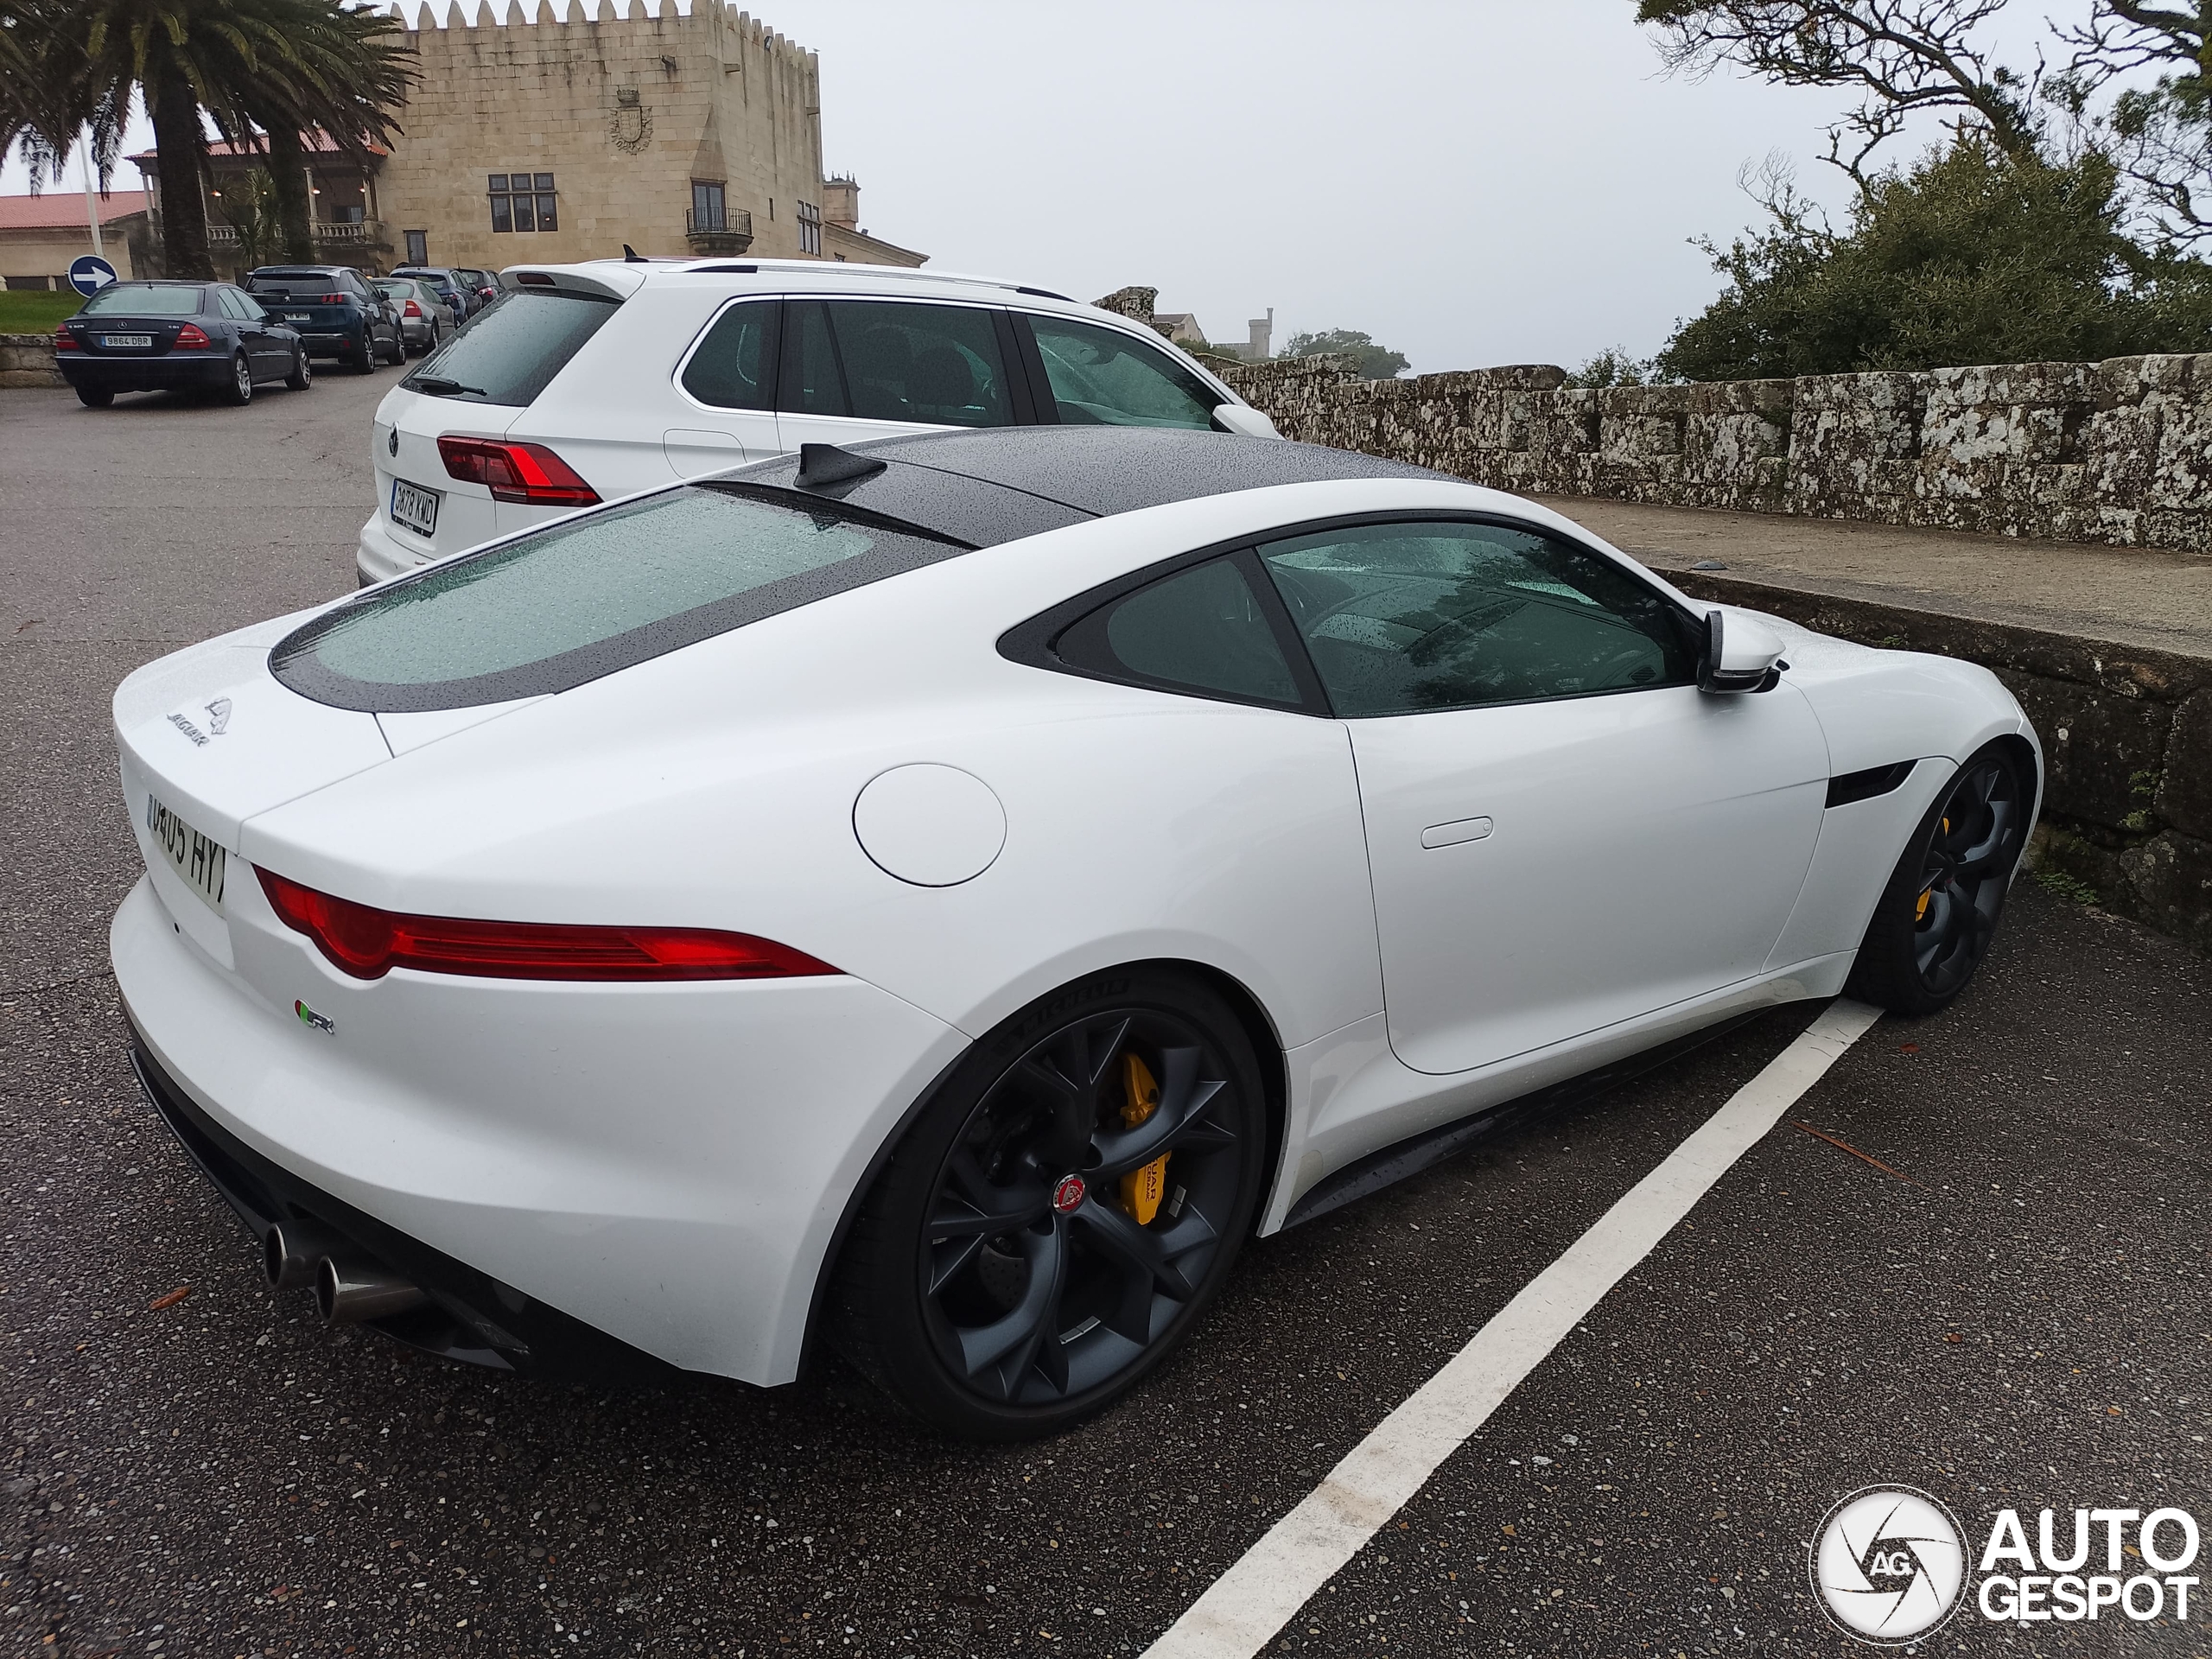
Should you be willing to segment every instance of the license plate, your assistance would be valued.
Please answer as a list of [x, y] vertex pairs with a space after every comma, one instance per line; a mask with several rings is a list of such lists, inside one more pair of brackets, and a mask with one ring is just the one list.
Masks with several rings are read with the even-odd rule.
[[152, 336], [143, 334], [116, 334], [103, 335], [103, 345], [109, 348], [123, 348], [129, 347], [147, 348], [152, 346]]
[[396, 479], [393, 483], [390, 513], [392, 522], [428, 538], [434, 534], [440, 498], [436, 493], [423, 489], [405, 480]]
[[306, 322], [312, 320], [310, 314], [302, 313], [285, 313], [283, 319], [288, 322]]
[[144, 822], [155, 845], [185, 886], [219, 916], [221, 912], [228, 858], [225, 849], [184, 821], [149, 793]]

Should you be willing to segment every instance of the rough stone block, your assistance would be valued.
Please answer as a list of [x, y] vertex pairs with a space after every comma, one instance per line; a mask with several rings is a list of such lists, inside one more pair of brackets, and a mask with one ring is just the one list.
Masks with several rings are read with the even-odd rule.
[[2047, 806], [2060, 815], [2116, 830], [2142, 829], [2164, 760], [2173, 715], [2162, 704], [2122, 696], [2092, 686], [1999, 670], [2000, 674], [2028, 714], [2042, 740], [2048, 771]]
[[2152, 926], [2202, 950], [2212, 951], [2212, 842], [2168, 831], [2120, 853], [2117, 861], [2133, 893], [2129, 911]]
[[2212, 840], [2212, 690], [2201, 691], [2183, 702], [2175, 711], [2165, 753], [2163, 777], [2154, 804], [2155, 813], [2164, 823], [2200, 839]]

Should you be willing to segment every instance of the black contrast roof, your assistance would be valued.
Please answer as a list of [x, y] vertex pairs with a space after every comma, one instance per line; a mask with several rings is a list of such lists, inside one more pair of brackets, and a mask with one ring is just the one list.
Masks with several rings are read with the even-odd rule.
[[1279, 440], [1173, 429], [1096, 426], [1047, 426], [918, 434], [851, 445], [849, 452], [886, 463], [868, 477], [810, 488], [799, 486], [800, 458], [785, 456], [720, 475], [728, 480], [833, 499], [976, 546], [997, 544], [1084, 521], [1177, 501], [1297, 482], [1375, 478], [1457, 481], [1434, 471], [1345, 451]]

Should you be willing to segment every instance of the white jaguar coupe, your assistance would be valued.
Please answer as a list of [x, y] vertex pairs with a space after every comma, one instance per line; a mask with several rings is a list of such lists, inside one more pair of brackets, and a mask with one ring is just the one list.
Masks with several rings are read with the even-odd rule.
[[477, 1363], [531, 1370], [637, 1357], [775, 1385], [826, 1340], [928, 1423], [973, 1438], [1048, 1433], [1116, 1398], [1162, 1360], [1220, 1291], [1239, 1248], [1445, 1154], [1508, 1111], [1606, 1079], [1760, 1008], [1846, 990], [1904, 1014], [1942, 1007], [1982, 959], [2033, 817], [2042, 755], [2018, 704], [1980, 667], [1851, 645], [1687, 596], [1561, 517], [1514, 498], [1361, 455], [1237, 435], [1098, 426], [921, 435], [791, 456], [574, 514], [334, 602], [180, 652], [130, 676], [113, 700], [127, 808], [149, 868], [113, 921], [111, 954], [149, 1098], [256, 1234], [271, 1280], [315, 1289], [325, 1314]]

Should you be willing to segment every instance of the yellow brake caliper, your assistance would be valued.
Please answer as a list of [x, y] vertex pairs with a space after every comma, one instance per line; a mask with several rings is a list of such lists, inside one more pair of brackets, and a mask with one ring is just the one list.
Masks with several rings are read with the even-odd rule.
[[[1160, 1208], [1165, 1191], [1165, 1173], [1172, 1154], [1163, 1154], [1157, 1160], [1122, 1177], [1119, 1192], [1122, 1206], [1141, 1226], [1150, 1224]], [[1122, 1112], [1123, 1128], [1135, 1128], [1147, 1122], [1159, 1108], [1160, 1098], [1160, 1086], [1141, 1058], [1133, 1053], [1125, 1056], [1124, 1074], [1126, 1096]]]
[[[1916, 919], [1924, 919], [1932, 899], [1932, 887], [1923, 890], [1917, 901]], [[1949, 821], [1947, 816], [1941, 820], [1941, 833], [1947, 837], [1949, 833]]]

